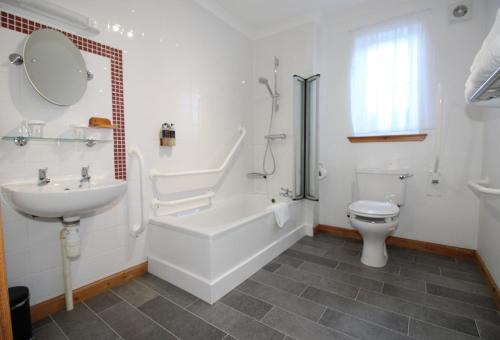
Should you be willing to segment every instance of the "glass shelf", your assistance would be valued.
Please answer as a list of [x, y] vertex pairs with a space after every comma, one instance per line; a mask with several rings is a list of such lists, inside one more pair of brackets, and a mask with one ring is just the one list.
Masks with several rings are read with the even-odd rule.
[[58, 137], [32, 137], [10, 136], [3, 136], [1, 140], [8, 140], [13, 141], [15, 145], [20, 146], [24, 146], [30, 141], [46, 141], [59, 143], [60, 142], [79, 142], [83, 143], [89, 147], [96, 145], [98, 143], [109, 143], [113, 140], [96, 139], [92, 138], [80, 138]]

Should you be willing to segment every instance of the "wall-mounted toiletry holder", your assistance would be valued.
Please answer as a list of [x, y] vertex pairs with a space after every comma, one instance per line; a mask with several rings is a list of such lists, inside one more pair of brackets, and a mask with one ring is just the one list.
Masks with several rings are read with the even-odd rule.
[[112, 140], [107, 140], [88, 138], [71, 138], [49, 137], [34, 137], [12, 136], [3, 136], [1, 140], [13, 141], [15, 145], [22, 147], [23, 146], [27, 145], [29, 141], [44, 141], [60, 143], [61, 142], [77, 142], [84, 143], [88, 147], [92, 147], [99, 143], [105, 143], [112, 142]]

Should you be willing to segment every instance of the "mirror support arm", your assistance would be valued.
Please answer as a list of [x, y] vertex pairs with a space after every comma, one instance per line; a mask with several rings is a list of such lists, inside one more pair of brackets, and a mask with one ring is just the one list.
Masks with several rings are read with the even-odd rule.
[[11, 64], [18, 66], [23, 64], [24, 60], [22, 56], [20, 54], [16, 53], [13, 53], [9, 55], [9, 60]]
[[[24, 59], [20, 54], [16, 53], [13, 53], [9, 55], [9, 60], [11, 64], [18, 66], [22, 65], [24, 63]], [[87, 80], [89, 81], [93, 80], [94, 76], [93, 72], [89, 70], [87, 70]]]

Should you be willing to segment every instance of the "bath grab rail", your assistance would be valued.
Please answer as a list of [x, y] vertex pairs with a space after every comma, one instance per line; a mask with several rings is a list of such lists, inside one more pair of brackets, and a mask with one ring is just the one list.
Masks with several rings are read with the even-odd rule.
[[216, 193], [212, 191], [208, 191], [207, 193], [200, 195], [192, 197], [182, 199], [167, 201], [161, 201], [157, 199], [156, 198], [152, 200], [152, 206], [157, 209], [161, 207], [162, 206], [170, 206], [188, 203], [199, 200], [206, 199], [210, 199], [214, 197]]
[[491, 195], [500, 196], [500, 189], [492, 188], [491, 188], [487, 186], [489, 181], [487, 179], [485, 180], [472, 180], [468, 182], [468, 186], [474, 191], [479, 193]]
[[224, 171], [227, 166], [238, 148], [247, 134], [246, 128], [239, 127], [240, 136], [235, 144], [222, 164], [219, 168], [202, 170], [188, 171], [177, 172], [167, 173], [161, 172], [155, 169], [151, 169], [150, 175], [151, 179], [159, 178], [164, 177], [173, 177], [195, 175], [218, 173]]
[[139, 173], [140, 179], [139, 177], [140, 197], [141, 202], [140, 205], [140, 220], [139, 225], [130, 225], [130, 235], [134, 237], [138, 237], [145, 229], [148, 222], [145, 213], [144, 188], [144, 159], [138, 147], [133, 147], [129, 149], [128, 154], [131, 156], [135, 156], [138, 160], [139, 169]]

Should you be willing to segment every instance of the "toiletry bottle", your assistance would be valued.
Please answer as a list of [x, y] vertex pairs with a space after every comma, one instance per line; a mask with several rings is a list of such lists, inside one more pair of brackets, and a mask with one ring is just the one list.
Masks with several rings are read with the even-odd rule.
[[160, 146], [168, 146], [168, 142], [169, 130], [170, 127], [168, 123], [164, 123], [161, 128], [160, 135]]
[[169, 128], [167, 140], [167, 144], [170, 148], [171, 147], [176, 145], [175, 134], [175, 130], [174, 125], [173, 123], [169, 125]]

